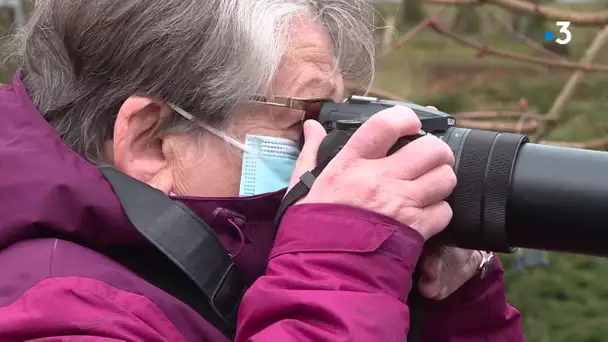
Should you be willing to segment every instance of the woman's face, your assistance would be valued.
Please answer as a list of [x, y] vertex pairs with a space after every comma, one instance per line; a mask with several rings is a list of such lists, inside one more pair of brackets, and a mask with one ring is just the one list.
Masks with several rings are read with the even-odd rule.
[[[113, 141], [108, 143], [107, 149], [116, 168], [166, 193], [184, 196], [219, 197], [238, 197], [240, 183], [242, 152], [228, 145], [221, 139], [211, 134], [204, 134], [199, 137], [177, 135], [155, 138], [152, 133], [168, 115], [174, 115], [168, 107], [155, 104], [150, 98], [132, 97], [125, 102], [118, 114]], [[274, 95], [293, 97], [321, 97], [341, 100], [344, 96], [344, 84], [332, 54], [331, 38], [321, 24], [307, 20], [299, 20], [293, 27], [291, 43], [272, 86]], [[301, 134], [301, 111], [257, 104], [236, 111], [228, 134], [243, 142], [247, 134], [279, 137], [298, 141]]]

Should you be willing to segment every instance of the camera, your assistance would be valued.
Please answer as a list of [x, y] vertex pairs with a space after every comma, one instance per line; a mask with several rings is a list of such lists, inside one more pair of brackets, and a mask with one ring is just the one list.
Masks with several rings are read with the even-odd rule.
[[[399, 105], [410, 108], [417, 114], [422, 124], [422, 134], [433, 134], [450, 146], [455, 156], [454, 168], [458, 181], [454, 190], [447, 200], [453, 209], [453, 217], [449, 226], [432, 240], [436, 243], [464, 248], [500, 252], [509, 252], [518, 247], [602, 256], [608, 256], [608, 152], [560, 147], [530, 143], [526, 135], [460, 128], [452, 115], [412, 103], [359, 96], [353, 96], [341, 103], [323, 103], [317, 118], [325, 128], [328, 133], [319, 150], [319, 159], [333, 157], [360, 126], [373, 115], [387, 108]], [[417, 137], [402, 137], [388, 153], [394, 152]]]

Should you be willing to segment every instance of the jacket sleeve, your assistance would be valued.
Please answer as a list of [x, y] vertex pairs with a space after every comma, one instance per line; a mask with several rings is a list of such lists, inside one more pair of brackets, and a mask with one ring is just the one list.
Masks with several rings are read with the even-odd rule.
[[423, 238], [415, 231], [389, 218], [367, 211], [340, 205], [314, 204], [305, 204], [292, 207], [285, 214], [268, 263], [265, 275], [259, 278], [246, 293], [240, 307], [236, 341], [365, 341], [405, 341], [408, 330], [409, 314], [405, 302], [412, 285], [412, 273], [423, 246]]
[[115, 341], [181, 342], [186, 340], [158, 307], [146, 297], [118, 289], [96, 279], [73, 277], [45, 279], [27, 291], [11, 304], [0, 308], [0, 338], [3, 342], [34, 341], [38, 342]]
[[520, 312], [506, 302], [503, 274], [503, 270], [500, 261], [496, 259], [485, 279], [475, 278], [470, 280], [457, 291], [444, 300], [427, 302], [425, 306], [422, 342], [524, 342]]

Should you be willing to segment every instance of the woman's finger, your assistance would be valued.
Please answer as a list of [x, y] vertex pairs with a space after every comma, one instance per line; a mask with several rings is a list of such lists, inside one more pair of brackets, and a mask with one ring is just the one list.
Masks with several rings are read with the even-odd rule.
[[317, 154], [319, 147], [326, 135], [325, 129], [323, 127], [319, 122], [312, 120], [307, 120], [304, 124], [304, 144], [297, 160], [295, 168], [291, 178], [289, 189], [299, 182], [301, 177], [305, 172], [313, 170], [316, 166], [317, 162]]
[[445, 164], [438, 166], [414, 180], [407, 183], [404, 188], [404, 196], [414, 199], [417, 199], [417, 203], [411, 203], [419, 208], [423, 208], [430, 205], [437, 203], [446, 199], [452, 192], [456, 184], [457, 180], [453, 170], [449, 165]]
[[437, 166], [444, 164], [453, 166], [455, 158], [453, 153], [447, 144], [436, 137], [432, 135], [427, 135], [410, 142], [391, 155], [382, 160], [387, 176], [407, 180], [412, 180], [421, 176]]
[[433, 299], [439, 300], [443, 300], [456, 291], [477, 274], [478, 266], [481, 262], [482, 255], [477, 251], [461, 250], [459, 252], [469, 256], [464, 263], [462, 259], [458, 261], [459, 267], [455, 265], [458, 269], [451, 272], [448, 270], [442, 270], [439, 272], [445, 272], [449, 274], [449, 280], [443, 286], [436, 297]]
[[439, 254], [431, 254], [424, 257], [421, 266], [422, 276], [418, 288], [420, 292], [424, 297], [429, 298], [433, 298], [438, 295], [441, 289], [440, 269], [442, 268], [442, 260]]
[[444, 299], [455, 292], [477, 273], [477, 267], [481, 260], [481, 254], [475, 251], [450, 247], [441, 249], [439, 254], [424, 255], [422, 266], [423, 277], [419, 285], [419, 290], [423, 296], [429, 299], [440, 300]]

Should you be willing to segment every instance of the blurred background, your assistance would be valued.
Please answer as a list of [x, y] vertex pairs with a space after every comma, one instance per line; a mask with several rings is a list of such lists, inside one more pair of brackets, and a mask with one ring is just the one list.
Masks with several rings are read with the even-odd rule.
[[[608, 4], [605, 0], [569, 0], [528, 2], [524, 0], [370, 0], [376, 9], [377, 39], [380, 55], [377, 75], [372, 94], [380, 97], [398, 99], [434, 106], [457, 116], [459, 125], [473, 128], [526, 133], [536, 142], [594, 149], [607, 149], [608, 140], [608, 46], [604, 46], [608, 35]], [[506, 270], [507, 297], [522, 313], [527, 342], [608, 342], [608, 260], [582, 256], [521, 250], [512, 255], [501, 256]], [[16, 32], [32, 7], [32, 3], [18, 0], [0, 0], [0, 47], [10, 34]], [[555, 21], [570, 21], [571, 41], [563, 45], [557, 44], [554, 39], [565, 38]], [[19, 62], [0, 64], [0, 82], [8, 83]]]

